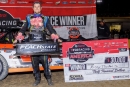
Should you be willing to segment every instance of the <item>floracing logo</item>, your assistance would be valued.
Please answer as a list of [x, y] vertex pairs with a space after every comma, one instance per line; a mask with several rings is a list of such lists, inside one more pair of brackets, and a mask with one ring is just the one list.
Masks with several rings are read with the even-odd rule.
[[69, 71], [75, 71], [82, 70], [86, 70], [87, 68], [87, 64], [65, 64], [65, 67], [68, 67]]
[[70, 75], [69, 78], [69, 80], [83, 80], [84, 79], [82, 75]]
[[76, 44], [71, 48], [69, 48], [68, 53], [68, 55], [69, 59], [73, 59], [74, 61], [82, 63], [82, 62], [86, 62], [89, 58], [92, 58], [94, 54], [94, 50], [91, 49], [91, 47], [89, 47], [84, 44]]

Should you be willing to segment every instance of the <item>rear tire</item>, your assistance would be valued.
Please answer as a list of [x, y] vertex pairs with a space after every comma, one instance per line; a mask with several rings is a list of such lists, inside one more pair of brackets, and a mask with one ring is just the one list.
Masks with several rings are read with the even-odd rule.
[[0, 80], [3, 80], [8, 74], [8, 64], [4, 57], [0, 55]]

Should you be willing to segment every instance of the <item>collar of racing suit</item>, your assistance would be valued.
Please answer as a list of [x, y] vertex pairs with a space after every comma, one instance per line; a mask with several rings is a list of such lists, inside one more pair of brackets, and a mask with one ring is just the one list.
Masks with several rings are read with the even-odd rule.
[[43, 15], [41, 14], [35, 13], [32, 15], [36, 18], [37, 17], [41, 17]]

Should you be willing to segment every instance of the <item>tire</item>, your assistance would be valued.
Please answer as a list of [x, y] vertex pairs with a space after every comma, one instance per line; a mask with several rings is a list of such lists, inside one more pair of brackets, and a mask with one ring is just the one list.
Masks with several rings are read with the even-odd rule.
[[8, 74], [8, 64], [4, 57], [0, 55], [0, 81], [4, 79], [4, 77], [5, 79]]

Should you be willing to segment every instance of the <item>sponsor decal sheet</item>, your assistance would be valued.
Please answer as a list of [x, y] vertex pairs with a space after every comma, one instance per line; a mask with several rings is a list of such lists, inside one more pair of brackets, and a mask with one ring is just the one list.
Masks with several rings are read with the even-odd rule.
[[98, 40], [90, 41], [72, 42], [67, 42], [63, 43], [63, 49], [62, 47], [63, 52], [63, 56], [64, 74], [65, 82], [76, 82], [91, 81], [110, 80], [129, 79], [130, 79], [130, 64], [128, 44], [128, 39], [116, 39], [112, 40]]

